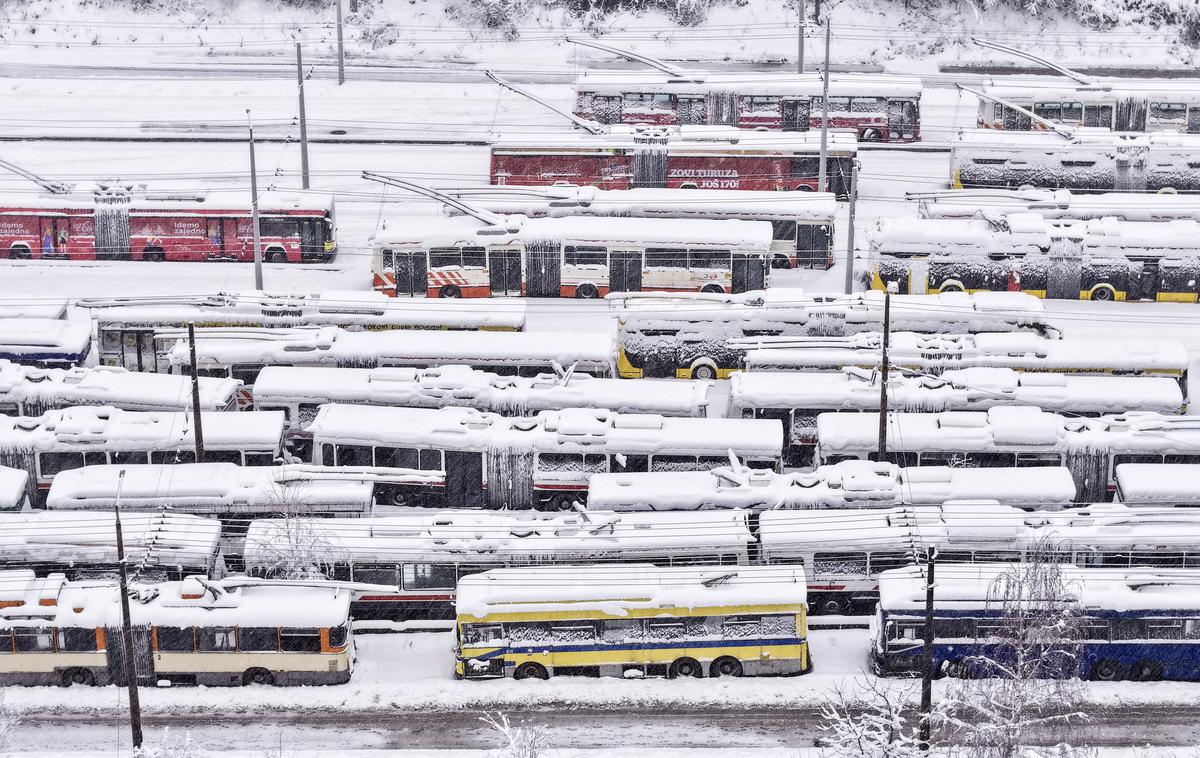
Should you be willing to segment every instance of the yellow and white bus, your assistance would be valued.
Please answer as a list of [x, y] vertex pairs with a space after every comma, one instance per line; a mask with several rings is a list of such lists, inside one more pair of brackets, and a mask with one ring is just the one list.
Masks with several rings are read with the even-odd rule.
[[[349, 681], [355, 653], [349, 627], [350, 590], [333, 586], [250, 583], [244, 578], [217, 581], [191, 575], [181, 581], [130, 586], [130, 616], [132, 625], [134, 665], [140, 685], [153, 685], [163, 681], [211, 686], [337, 684]], [[125, 684], [125, 660], [118, 589], [115, 582], [68, 582], [62, 573], [38, 579], [27, 570], [0, 571], [0, 685], [90, 685]]]
[[644, 563], [600, 566], [565, 566], [498, 569], [461, 578], [456, 600], [456, 677], [474, 679], [509, 677], [516, 679], [547, 679], [553, 675], [704, 677], [806, 674], [812, 667], [807, 638], [806, 580], [802, 566], [656, 567]]

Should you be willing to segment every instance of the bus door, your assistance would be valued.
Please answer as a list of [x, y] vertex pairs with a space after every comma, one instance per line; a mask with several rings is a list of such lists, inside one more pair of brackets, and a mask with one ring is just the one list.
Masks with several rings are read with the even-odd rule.
[[827, 268], [832, 265], [832, 242], [829, 225], [823, 224], [810, 224], [798, 223], [797, 227], [796, 244], [796, 257], [797, 265], [812, 268], [818, 267]]
[[556, 242], [533, 242], [526, 245], [527, 266], [526, 271], [527, 295], [531, 297], [560, 297], [561, 291], [562, 245]]
[[736, 293], [766, 289], [766, 271], [768, 263], [766, 256], [760, 255], [750, 255], [742, 253], [734, 253], [732, 263], [732, 291]]
[[[155, 661], [151, 642], [152, 638], [150, 625], [136, 625], [132, 627], [133, 654], [137, 683], [142, 686], [154, 686], [158, 678], [155, 671]], [[127, 685], [124, 646], [119, 641], [123, 639], [121, 626], [107, 626], [105, 630], [105, 637], [109, 642], [106, 646], [106, 667], [112, 683], [122, 686]], [[233, 635], [233, 630], [229, 628], [228, 633]]]
[[810, 127], [810, 100], [806, 98], [782, 98], [782, 127], [784, 131], [808, 131]]
[[68, 238], [67, 218], [48, 218], [42, 217], [40, 221], [39, 248], [43, 257], [65, 255], [66, 251], [64, 246]]
[[208, 253], [208, 257], [224, 257], [225, 253], [225, 244], [224, 225], [220, 219], [209, 218], [206, 223], [206, 236], [209, 242], [210, 246]]
[[642, 278], [643, 264], [642, 253], [635, 251], [615, 251], [610, 252], [609, 275], [609, 291], [614, 292], [640, 292], [642, 288]]
[[888, 130], [888, 141], [910, 140], [915, 138], [918, 118], [917, 105], [913, 100], [888, 99], [887, 104]]
[[[1143, 262], [1140, 277], [1138, 281], [1136, 293], [1127, 293], [1127, 299], [1142, 299], [1157, 300], [1161, 284], [1166, 286], [1168, 278], [1167, 272], [1170, 271], [1170, 267], [1160, 267], [1160, 260], [1147, 260]], [[1194, 286], [1177, 291], [1186, 292], [1190, 289], [1194, 289]]]
[[154, 332], [149, 329], [122, 329], [118, 330], [107, 330], [102, 333], [102, 345], [115, 337], [119, 342], [119, 360], [107, 360], [104, 365], [117, 365], [136, 372], [160, 372], [155, 346]]
[[489, 269], [490, 289], [492, 295], [521, 295], [522, 270], [520, 250], [515, 249], [499, 249], [489, 251]]
[[425, 251], [393, 251], [384, 250], [384, 267], [387, 268], [389, 263], [388, 258], [391, 252], [391, 267], [394, 271], [396, 296], [426, 296], [428, 290], [427, 255]]
[[299, 221], [301, 257], [320, 257], [324, 255], [324, 243], [321, 226], [322, 220], [311, 218], [306, 218]]
[[1115, 111], [1116, 121], [1114, 131], [1130, 131], [1141, 132], [1146, 130], [1148, 102], [1145, 97], [1134, 97], [1118, 100]]
[[446, 503], [454, 503], [455, 507], [482, 508], [485, 504], [483, 484], [483, 452], [467, 452], [446, 450], [445, 455], [446, 477]]
[[677, 99], [676, 111], [677, 123], [681, 125], [705, 125], [705, 101], [703, 97], [698, 95], [694, 96], [681, 95]]

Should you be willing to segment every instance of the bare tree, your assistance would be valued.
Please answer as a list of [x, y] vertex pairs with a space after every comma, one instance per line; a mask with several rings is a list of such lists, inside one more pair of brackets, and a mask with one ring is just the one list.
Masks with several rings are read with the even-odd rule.
[[820, 740], [824, 755], [834, 758], [917, 758], [925, 755], [916, 737], [919, 714], [911, 708], [919, 689], [919, 684], [909, 681], [889, 681], [873, 677], [855, 679], [849, 687], [839, 686], [821, 708], [823, 723], [820, 727], [827, 735]]
[[256, 545], [256, 563], [263, 575], [270, 578], [303, 580], [320, 579], [331, 575], [334, 564], [343, 558], [343, 551], [335, 545], [325, 530], [320, 527], [320, 519], [314, 518], [311, 509], [295, 491], [283, 484], [276, 486], [272, 497], [276, 501], [279, 515], [264, 532], [262, 543]]
[[481, 717], [481, 721], [502, 735], [506, 742], [505, 746], [488, 754], [491, 758], [545, 758], [551, 749], [548, 733], [544, 725], [525, 724], [512, 725], [505, 713], [498, 713], [494, 717], [489, 714]]
[[18, 709], [4, 701], [4, 696], [0, 693], [0, 756], [7, 756], [8, 752], [12, 745], [16, 731], [22, 720]]

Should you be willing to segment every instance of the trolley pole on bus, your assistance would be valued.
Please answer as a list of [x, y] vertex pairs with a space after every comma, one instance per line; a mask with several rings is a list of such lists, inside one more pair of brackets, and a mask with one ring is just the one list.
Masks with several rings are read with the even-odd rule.
[[262, 256], [259, 223], [257, 181], [255, 155], [255, 145], [253, 131], [253, 125], [250, 110], [246, 110], [249, 130], [251, 197], [252, 233], [255, 288], [258, 292], [263, 290]]
[[878, 446], [878, 462], [883, 462], [887, 452], [888, 394], [889, 372], [890, 312], [890, 292], [885, 292], [881, 359]]
[[336, 4], [337, 36], [338, 64], [338, 82], [339, 86], [343, 84], [345, 80], [344, 69], [343, 19], [342, 4], [342, 0], [335, 0]]
[[188, 322], [188, 336], [190, 356], [190, 371], [192, 391], [192, 402], [195, 454], [196, 463], [205, 463], [205, 454], [201, 412], [196, 350], [195, 343], [194, 322]]
[[116, 499], [114, 507], [120, 602], [122, 618], [122, 639], [124, 658], [124, 670], [128, 692], [132, 738], [132, 743], [135, 750], [141, 748], [143, 741], [139, 695], [134, 654], [134, 645], [128, 595], [128, 580], [119, 507], [125, 470], [121, 468], [119, 472]]
[[935, 577], [935, 569], [937, 557], [937, 547], [926, 547], [926, 592], [922, 663], [921, 714], [918, 739], [920, 749], [927, 752], [930, 748], [931, 734], [933, 663], [933, 651], [934, 633], [933, 628]]
[[825, 42], [823, 76], [823, 91], [819, 163], [819, 173], [817, 191], [826, 191], [827, 187], [826, 181], [827, 177], [827, 146], [829, 117], [829, 106], [828, 102], [829, 92], [830, 41], [831, 37], [831, 20], [827, 19], [825, 30]]
[[310, 179], [305, 99], [301, 45], [298, 41], [295, 46], [298, 90], [298, 102], [301, 156], [302, 188], [306, 190], [310, 188]]
[[854, 260], [855, 248], [855, 222], [859, 163], [856, 157], [851, 162], [851, 176], [849, 192], [847, 237], [846, 268], [844, 283], [845, 295], [851, 295], [853, 287]]
[[806, 4], [805, 0], [798, 0], [798, 45], [797, 74], [803, 74], [805, 58], [805, 48]]

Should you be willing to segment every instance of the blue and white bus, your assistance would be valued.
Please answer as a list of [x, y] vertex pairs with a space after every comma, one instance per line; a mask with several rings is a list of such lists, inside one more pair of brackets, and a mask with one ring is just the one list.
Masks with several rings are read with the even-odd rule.
[[[1063, 602], [1078, 608], [1079, 620], [1077, 638], [1062, 640], [1062, 650], [1069, 651], [1072, 664], [1045, 673], [1105, 681], [1200, 680], [1200, 576], [1197, 563], [1189, 569], [1117, 569], [1062, 567]], [[1014, 564], [982, 563], [969, 566], [957, 565], [937, 570], [935, 588], [933, 671], [956, 676], [987, 676], [993, 660], [1002, 664], [1012, 649], [1003, 633], [1005, 604], [995, 597], [996, 581], [1014, 568]], [[915, 674], [922, 670], [926, 586], [922, 567], [912, 566], [881, 572], [879, 579], [879, 602], [873, 624], [873, 666], [880, 675]]]

